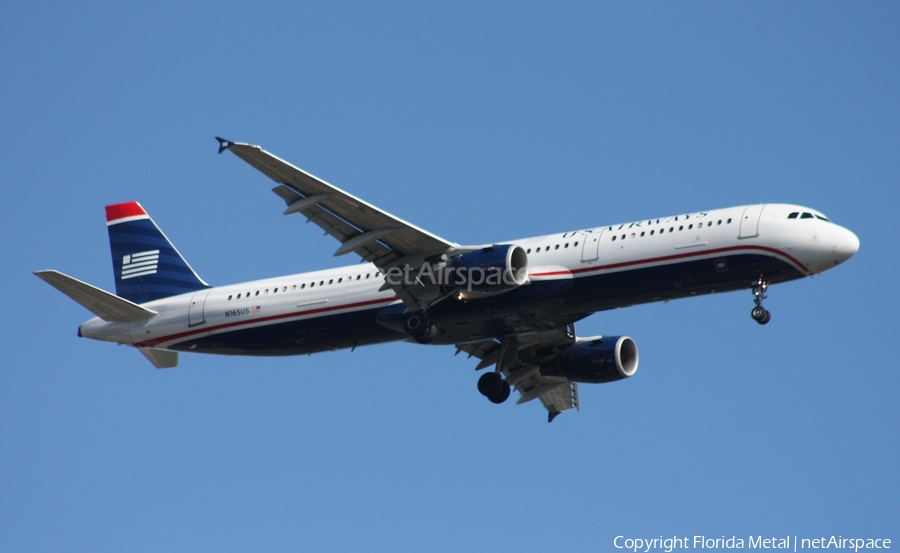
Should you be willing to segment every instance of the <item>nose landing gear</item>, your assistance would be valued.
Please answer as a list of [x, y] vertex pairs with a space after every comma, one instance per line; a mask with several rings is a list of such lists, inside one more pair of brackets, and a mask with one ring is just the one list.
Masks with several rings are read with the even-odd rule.
[[752, 286], [752, 290], [754, 297], [755, 306], [751, 311], [751, 316], [755, 321], [761, 325], [767, 324], [771, 319], [771, 313], [763, 307], [762, 300], [766, 298], [765, 292], [768, 287], [768, 282], [761, 275]]

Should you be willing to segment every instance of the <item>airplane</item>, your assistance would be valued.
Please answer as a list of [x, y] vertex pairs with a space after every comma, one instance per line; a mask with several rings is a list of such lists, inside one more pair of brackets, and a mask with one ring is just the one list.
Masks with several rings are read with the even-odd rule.
[[456, 346], [456, 351], [478, 359], [476, 370], [491, 368], [478, 379], [477, 388], [492, 403], [504, 403], [515, 388], [521, 404], [538, 399], [548, 411], [548, 422], [564, 411], [579, 407], [578, 383], [609, 383], [634, 376], [639, 364], [638, 346], [629, 336], [576, 336], [575, 323], [597, 312], [635, 305], [745, 289], [753, 291], [752, 318], [761, 325], [769, 322], [772, 314], [762, 305], [770, 285], [816, 275], [846, 261], [860, 249], [858, 236], [811, 208], [787, 204], [753, 204], [478, 245], [459, 245], [410, 224], [304, 171], [255, 145], [218, 138], [220, 154], [228, 150], [275, 182], [274, 192], [286, 203], [285, 215], [299, 214], [341, 243], [334, 255], [356, 254], [363, 261], [357, 265], [214, 287], [202, 280], [137, 201], [105, 206], [116, 288], [115, 295], [54, 270], [36, 271], [36, 275], [96, 315], [79, 327], [77, 336], [136, 347], [157, 369], [177, 366], [179, 352], [256, 356], [309, 354], [401, 340], [414, 343]]

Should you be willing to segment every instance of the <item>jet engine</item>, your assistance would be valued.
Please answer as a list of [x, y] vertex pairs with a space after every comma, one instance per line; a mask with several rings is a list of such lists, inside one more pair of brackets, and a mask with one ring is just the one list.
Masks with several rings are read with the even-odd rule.
[[449, 261], [449, 266], [452, 270], [451, 280], [450, 284], [457, 286], [462, 292], [495, 293], [510, 290], [524, 284], [527, 280], [528, 257], [523, 248], [512, 245], [494, 245], [458, 255]]
[[639, 359], [637, 346], [631, 338], [623, 336], [603, 336], [584, 340], [566, 348], [558, 358], [558, 366], [542, 367], [542, 373], [548, 376], [554, 374], [567, 377], [570, 381], [588, 383], [605, 383], [623, 379], [634, 375], [638, 367]]

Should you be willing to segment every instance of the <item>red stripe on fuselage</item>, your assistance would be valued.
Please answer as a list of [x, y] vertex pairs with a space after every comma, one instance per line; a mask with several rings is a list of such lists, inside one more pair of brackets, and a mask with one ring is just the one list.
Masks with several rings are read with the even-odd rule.
[[741, 250], [757, 250], [779, 255], [791, 261], [802, 273], [810, 274], [809, 270], [799, 261], [790, 255], [774, 248], [746, 245], [748, 246], [737, 246], [677, 254], [651, 258], [576, 269], [569, 271], [561, 271], [538, 273], [531, 275], [537, 277], [573, 275], [583, 273], [627, 267], [638, 265], [662, 262], [668, 261], [736, 251]]
[[[779, 250], [763, 246], [737, 246], [651, 258], [577, 269], [570, 271], [560, 271], [537, 273], [531, 276], [542, 277], [571, 275], [633, 266], [717, 254], [742, 250], [754, 250], [767, 252], [786, 258], [796, 265], [802, 273], [809, 274], [808, 270], [795, 258]], [[249, 320], [232, 322], [210, 327], [199, 328], [134, 344], [140, 347], [153, 347], [162, 343], [181, 339], [189, 336], [214, 332], [218, 330], [243, 326], [248, 326], [268, 321], [299, 317], [319, 313], [393, 302], [400, 298], [394, 297], [340, 305], [332, 306], [265, 317]]]
[[105, 206], [107, 223], [110, 223], [125, 218], [147, 215], [144, 209], [136, 201], [112, 205]]
[[392, 297], [349, 304], [333, 306], [269, 316], [250, 320], [246, 320], [227, 323], [210, 327], [199, 328], [180, 333], [158, 338], [135, 344], [135, 346], [142, 347], [153, 347], [162, 343], [179, 339], [194, 335], [212, 332], [223, 329], [241, 326], [247, 326], [263, 322], [288, 318], [299, 317], [307, 315], [331, 311], [361, 307], [383, 303], [393, 302], [400, 298]]

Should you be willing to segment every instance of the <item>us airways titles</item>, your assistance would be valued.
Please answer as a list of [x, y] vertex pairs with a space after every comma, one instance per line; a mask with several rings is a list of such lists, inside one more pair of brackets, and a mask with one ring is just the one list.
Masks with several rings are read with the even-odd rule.
[[633, 228], [642, 228], [642, 226], [650, 226], [658, 224], [666, 224], [676, 222], [682, 222], [694, 219], [701, 219], [708, 216], [708, 212], [702, 211], [704, 212], [690, 213], [684, 215], [672, 216], [671, 217], [637, 221], [628, 223], [624, 223], [617, 226], [611, 226], [607, 227], [609, 231], [616, 230], [621, 230]]

